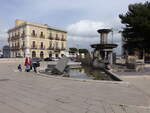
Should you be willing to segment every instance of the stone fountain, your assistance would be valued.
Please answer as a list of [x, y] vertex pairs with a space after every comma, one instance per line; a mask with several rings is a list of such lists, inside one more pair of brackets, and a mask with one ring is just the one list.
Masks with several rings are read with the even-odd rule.
[[117, 44], [108, 44], [108, 36], [109, 32], [113, 31], [110, 29], [100, 29], [99, 28], [98, 33], [100, 33], [100, 43], [98, 44], [92, 44], [91, 47], [94, 48], [93, 57], [93, 63], [92, 63], [94, 67], [98, 68], [101, 67], [99, 68], [104, 68], [108, 65], [112, 65], [113, 63], [113, 49], [117, 47]]

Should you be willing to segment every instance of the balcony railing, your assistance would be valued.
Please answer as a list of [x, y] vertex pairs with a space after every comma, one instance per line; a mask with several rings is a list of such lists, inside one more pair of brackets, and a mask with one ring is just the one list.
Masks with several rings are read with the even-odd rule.
[[23, 45], [21, 47], [22, 50], [27, 48]]
[[40, 38], [45, 38], [45, 36], [44, 35], [40, 35]]
[[31, 49], [38, 49], [37, 46], [33, 46], [32, 44]]
[[19, 50], [21, 48], [18, 46], [13, 46], [9, 48], [12, 50]]
[[58, 47], [57, 47], [53, 50], [56, 52], [60, 52], [62, 50]]
[[60, 40], [59, 37], [56, 37], [55, 40]]
[[21, 36], [19, 35], [14, 36], [17, 38], [18, 38]]
[[66, 50], [66, 48], [61, 48], [61, 50]]
[[16, 35], [14, 38], [14, 40], [18, 40], [19, 38], [20, 37]]
[[33, 34], [32, 32], [31, 36], [33, 37], [37, 37], [37, 34]]
[[45, 50], [45, 47], [41, 47], [38, 49]]
[[64, 38], [62, 38], [61, 41], [66, 41], [66, 39]]
[[54, 39], [54, 37], [50, 37], [49, 35], [49, 39], [52, 40]]
[[54, 47], [51, 47], [51, 46], [47, 49], [50, 50], [54, 50]]
[[25, 33], [22, 33], [21, 36], [21, 38], [24, 38], [25, 37]]
[[12, 41], [19, 39], [19, 37], [15, 36], [13, 36], [8, 39]]

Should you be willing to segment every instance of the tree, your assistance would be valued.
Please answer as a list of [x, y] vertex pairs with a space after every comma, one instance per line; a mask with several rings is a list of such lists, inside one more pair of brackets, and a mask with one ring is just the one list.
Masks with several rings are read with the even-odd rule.
[[79, 49], [79, 53], [83, 53], [86, 54], [90, 52], [86, 49]]
[[79, 50], [77, 48], [69, 48], [69, 53], [75, 53]]
[[146, 1], [148, 2], [142, 3], [131, 4], [128, 6], [128, 10], [126, 14], [121, 14], [119, 15], [122, 24], [125, 24], [125, 27], [123, 29], [122, 34], [124, 38], [123, 40], [127, 43], [124, 46], [130, 54], [134, 52], [134, 49], [138, 49], [143, 51], [143, 50], [148, 53], [150, 53], [150, 2]]

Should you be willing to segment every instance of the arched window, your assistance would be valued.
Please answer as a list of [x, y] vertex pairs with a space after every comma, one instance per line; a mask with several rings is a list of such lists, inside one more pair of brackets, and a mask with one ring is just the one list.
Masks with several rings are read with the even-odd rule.
[[57, 54], [55, 54], [55, 57], [58, 58], [60, 56]]
[[32, 58], [35, 57], [36, 57], [36, 52], [34, 51], [32, 51]]
[[40, 58], [44, 58], [44, 54], [42, 50], [40, 53]]

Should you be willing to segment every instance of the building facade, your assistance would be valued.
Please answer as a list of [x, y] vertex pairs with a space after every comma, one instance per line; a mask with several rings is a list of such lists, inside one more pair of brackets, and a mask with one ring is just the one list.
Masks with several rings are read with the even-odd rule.
[[11, 57], [15, 57], [19, 56], [24, 57], [28, 56], [31, 57], [38, 57], [42, 58], [51, 57], [57, 58], [55, 57], [61, 57], [66, 54], [67, 44], [67, 32], [64, 30], [59, 29], [51, 27], [45, 24], [37, 24], [21, 20], [16, 20], [14, 28], [8, 30], [8, 34], [9, 36], [8, 40], [10, 48]]

